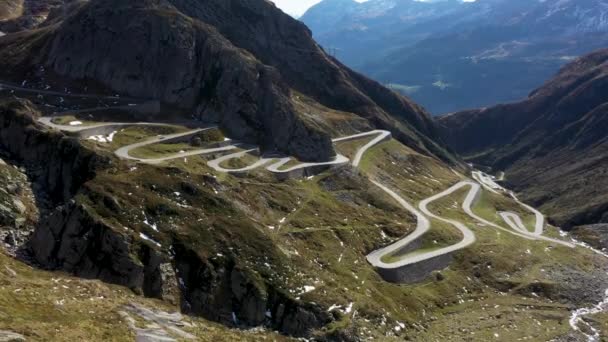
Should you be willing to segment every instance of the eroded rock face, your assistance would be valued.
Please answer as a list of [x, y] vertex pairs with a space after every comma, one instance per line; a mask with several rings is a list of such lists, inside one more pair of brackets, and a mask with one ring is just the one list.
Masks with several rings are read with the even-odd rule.
[[245, 326], [256, 326], [267, 324], [284, 333], [295, 336], [310, 336], [311, 332], [327, 324], [332, 321], [332, 316], [314, 304], [303, 303], [297, 302], [285, 295], [269, 284], [236, 265], [231, 259], [205, 259], [183, 246], [177, 245], [175, 249], [175, 265], [182, 290], [182, 309], [186, 312], [201, 315], [209, 319], [221, 322], [228, 325]]
[[30, 242], [30, 248], [36, 260], [42, 265], [51, 269], [62, 269], [85, 278], [97, 278], [109, 282], [126, 286], [133, 289], [142, 289], [144, 278], [144, 268], [133, 261], [130, 255], [129, 246], [127, 242], [121, 235], [117, 234], [109, 227], [100, 222], [96, 222], [85, 207], [73, 204], [58, 208], [44, 220], [35, 232]]
[[276, 68], [289, 86], [315, 99], [326, 106], [357, 114], [363, 117], [395, 126], [395, 119], [434, 139], [434, 125], [424, 110], [404, 97], [399, 96], [378, 83], [352, 71], [324, 52], [312, 38], [310, 30], [300, 22], [283, 13], [270, 2], [257, 0], [209, 0], [204, 3], [194, 0], [169, 0], [178, 10], [213, 26], [236, 46], [248, 51], [265, 64]]
[[11, 165], [0, 159], [0, 244], [11, 256], [16, 256], [29, 237], [38, 219], [38, 211], [36, 207], [31, 185], [26, 174], [20, 169]]
[[19, 101], [11, 101], [4, 103], [0, 103], [0, 147], [18, 161], [30, 167], [39, 186], [43, 187], [51, 199], [57, 202], [65, 201], [71, 198], [84, 182], [94, 177], [96, 170], [109, 161], [105, 158], [100, 156], [89, 150], [82, 147], [76, 139], [67, 137], [61, 134], [43, 132], [37, 125], [35, 119], [36, 111], [27, 102]]
[[261, 145], [264, 150], [276, 150], [307, 160], [329, 160], [334, 154], [330, 139], [326, 134], [306, 125], [297, 115], [289, 100], [289, 86], [283, 82], [277, 70], [261, 63], [252, 55], [234, 46], [213, 27], [192, 18], [173, 7], [170, 2], [149, 0], [134, 2], [104, 0], [91, 2], [75, 15], [66, 20], [54, 34], [45, 63], [50, 70], [73, 79], [88, 79], [95, 80], [116, 91], [138, 97], [159, 99], [206, 121], [219, 122], [223, 130], [233, 138]]
[[[146, 246], [142, 246], [136, 254], [127, 238], [99, 219], [87, 208], [72, 199], [85, 182], [95, 177], [96, 171], [108, 165], [108, 160], [81, 146], [77, 140], [69, 138], [57, 133], [45, 132], [38, 127], [35, 121], [36, 112], [28, 102], [18, 101], [0, 104], [0, 148], [5, 151], [14, 159], [26, 165], [38, 191], [37, 197], [48, 197], [49, 201], [43, 205], [56, 208], [41, 219], [28, 243], [28, 249], [36, 262], [47, 269], [60, 269], [87, 278], [95, 278], [117, 284], [123, 285], [153, 297], [161, 297], [163, 292], [160, 266], [164, 259]], [[19, 212], [19, 205], [14, 204], [11, 208], [11, 212]], [[140, 254], [139, 258], [134, 256]]]

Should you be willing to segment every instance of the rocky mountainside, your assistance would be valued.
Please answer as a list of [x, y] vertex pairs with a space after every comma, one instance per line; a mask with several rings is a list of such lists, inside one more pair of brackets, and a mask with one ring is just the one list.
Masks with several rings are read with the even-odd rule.
[[300, 109], [294, 103], [301, 96], [327, 107], [348, 113], [353, 120], [363, 119], [373, 126], [394, 128], [402, 140], [415, 148], [445, 159], [450, 157], [434, 142], [438, 139], [432, 122], [425, 111], [405, 98], [350, 70], [329, 56], [315, 43], [306, 27], [281, 12], [270, 3], [261, 0], [235, 1], [150, 0], [135, 2], [112, 0], [96, 0], [80, 6], [74, 6], [41, 30], [7, 36], [0, 42], [3, 70], [7, 77], [26, 74], [34, 80], [71, 79], [80, 90], [96, 87], [136, 97], [159, 99], [184, 117], [219, 123], [231, 137], [263, 146], [266, 152], [277, 151], [296, 156], [302, 160], [327, 160], [334, 156], [329, 137], [341, 125], [323, 113]]
[[517, 103], [451, 114], [439, 118], [445, 137], [452, 148], [475, 162], [490, 166], [497, 170], [506, 170], [508, 182], [524, 193], [527, 199], [542, 206], [561, 225], [573, 225], [608, 221], [608, 199], [602, 190], [606, 185], [608, 142], [606, 132], [608, 125], [608, 50], [601, 50], [571, 62], [542, 87], [533, 92], [528, 99]]
[[454, 1], [421, 2], [400, 0], [388, 1], [373, 0], [360, 4], [350, 4], [351, 9], [336, 21], [333, 17], [325, 18], [321, 9], [344, 1], [326, 0], [301, 18], [311, 29], [322, 46], [336, 48], [338, 57], [357, 70], [408, 95], [435, 114], [480, 107], [520, 99], [536, 88], [574, 57], [605, 47], [608, 41], [607, 6], [600, 0], [567, 1], [483, 0], [467, 3]]

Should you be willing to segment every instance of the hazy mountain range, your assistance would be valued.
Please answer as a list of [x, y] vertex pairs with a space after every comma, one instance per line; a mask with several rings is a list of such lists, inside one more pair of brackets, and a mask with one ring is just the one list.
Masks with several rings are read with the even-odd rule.
[[518, 0], [479, 0], [475, 2], [463, 2], [455, 0], [424, 2], [409, 0], [372, 0], [361, 4], [350, 0], [325, 0], [312, 8], [300, 19], [312, 29], [315, 38], [327, 49], [348, 65], [410, 96], [435, 114], [511, 101], [524, 97], [533, 89], [539, 86], [563, 65], [577, 56], [605, 46], [608, 42], [608, 4], [600, 0], [554, 0], [540, 1]]

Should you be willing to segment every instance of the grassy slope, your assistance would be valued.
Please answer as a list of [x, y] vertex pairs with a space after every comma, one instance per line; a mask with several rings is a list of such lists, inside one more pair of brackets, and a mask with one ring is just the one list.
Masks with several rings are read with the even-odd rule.
[[[557, 291], [547, 290], [538, 300], [531, 289], [557, 287], [554, 274], [544, 275], [542, 271], [560, 264], [585, 271], [603, 264], [595, 256], [584, 250], [572, 251], [563, 247], [551, 248], [545, 243], [525, 240], [515, 236], [477, 225], [459, 209], [453, 209], [455, 201], [460, 206], [465, 190], [437, 202], [433, 210], [469, 223], [478, 234], [479, 242], [469, 249], [458, 254], [455, 263], [443, 272], [445, 279], [440, 282], [431, 280], [419, 285], [401, 286], [385, 283], [365, 263], [364, 254], [389, 242], [382, 241], [380, 229], [391, 232], [391, 225], [397, 228], [406, 223], [409, 229], [392, 231], [393, 239], [410, 230], [414, 223], [409, 214], [395, 207], [391, 200], [368, 184], [366, 189], [352, 185], [368, 183], [362, 178], [338, 177], [343, 184], [330, 186], [331, 191], [319, 185], [337, 177], [322, 174], [311, 181], [293, 181], [278, 186], [284, 191], [275, 193], [269, 183], [255, 184], [250, 180], [240, 180], [241, 188], [250, 188], [264, 199], [273, 202], [268, 206], [275, 209], [278, 201], [280, 210], [264, 210], [265, 204], [250, 210], [267, 228], [267, 234], [279, 236], [275, 241], [288, 256], [291, 263], [305, 274], [311, 274], [308, 284], [318, 288], [305, 297], [327, 305], [355, 302], [363, 317], [377, 317], [380, 311], [397, 321], [408, 322], [427, 322], [428, 326], [424, 336], [431, 340], [452, 334], [464, 338], [474, 331], [480, 340], [499, 334], [508, 338], [521, 338], [533, 335], [535, 339], [553, 338], [567, 332], [568, 305], [551, 302]], [[461, 177], [432, 159], [417, 154], [396, 142], [389, 142], [372, 149], [364, 159], [362, 169], [378, 178], [394, 184], [414, 203], [457, 182]], [[532, 215], [508, 198], [484, 192], [474, 211], [492, 221], [497, 221], [496, 210], [507, 210], [519, 213], [530, 228], [533, 221]], [[434, 229], [425, 240], [454, 241], [454, 229], [448, 226], [434, 225]], [[387, 203], [370, 213], [366, 204], [353, 206], [365, 192]], [[376, 220], [380, 218], [395, 220], [391, 223]], [[459, 323], [464, 327], [462, 331], [455, 331]], [[369, 248], [369, 240], [374, 241], [375, 247]], [[343, 201], [349, 204], [345, 213]], [[548, 234], [558, 236], [554, 229]], [[341, 284], [352, 284], [344, 289]], [[463, 319], [471, 319], [466, 325]], [[367, 324], [356, 322], [361, 327]]]
[[[22, 334], [30, 341], [133, 341], [134, 335], [119, 314], [125, 305], [135, 303], [151, 309], [173, 312], [179, 309], [166, 303], [137, 296], [127, 289], [102, 283], [98, 281], [79, 279], [55, 272], [48, 272], [34, 269], [10, 258], [0, 252], [0, 326], [0, 330], [7, 330]], [[194, 327], [184, 329], [197, 336], [199, 341], [258, 341], [264, 339], [282, 341], [287, 339], [272, 333], [264, 332], [239, 332], [198, 318], [188, 317], [186, 321], [193, 323]], [[138, 326], [143, 327], [141, 318]]]
[[[456, 261], [446, 272], [446, 279], [467, 276], [463, 282], [467, 290], [455, 305], [437, 310], [428, 330], [417, 338], [425, 340], [447, 339], [460, 340], [467, 338], [474, 340], [494, 339], [496, 332], [504, 340], [513, 340], [526, 337], [541, 340], [553, 338], [568, 332], [567, 319], [569, 315], [566, 306], [553, 302], [562, 293], [572, 289], [559, 289], [560, 271], [554, 271], [557, 265], [590, 273], [597, 268], [605, 268], [605, 262], [589, 251], [580, 249], [574, 251], [563, 247], [550, 247], [548, 243], [527, 240], [487, 227], [480, 226], [463, 213], [460, 206], [468, 189], [464, 189], [434, 203], [430, 206], [431, 210], [444, 216], [458, 219], [473, 228], [478, 238], [478, 242], [466, 250], [457, 254]], [[363, 167], [392, 183], [410, 189], [400, 192], [414, 202], [421, 199], [425, 189], [417, 189], [418, 184], [409, 181], [414, 173], [418, 181], [434, 183], [431, 179], [437, 179], [446, 187], [456, 182], [455, 175], [439, 171], [431, 161], [417, 166], [415, 154], [407, 165], [400, 165], [397, 157], [391, 160], [394, 142], [390, 142], [373, 149], [363, 162]], [[520, 215], [531, 230], [535, 217], [511, 199], [484, 191], [473, 209], [477, 214], [487, 219], [504, 225], [497, 216], [496, 211], [513, 211]], [[555, 228], [549, 226], [547, 235], [555, 237], [560, 236]], [[386, 160], [381, 170], [392, 170], [387, 174], [376, 167], [382, 159]], [[547, 299], [537, 299], [533, 293], [542, 289], [541, 298], [546, 295]], [[448, 230], [438, 230], [439, 235], [447, 236]], [[410, 182], [408, 186], [401, 185], [404, 181]]]
[[138, 148], [131, 151], [130, 154], [132, 157], [149, 159], [158, 158], [169, 155], [190, 151], [197, 149], [198, 148], [186, 143], [160, 143], [156, 144], [150, 145]]
[[[567, 306], [552, 301], [563, 300], [561, 286], [554, 276], [562, 266], [589, 271], [606, 266], [587, 251], [548, 247], [546, 243], [529, 241], [474, 224], [458, 207], [465, 192], [458, 192], [435, 203], [432, 210], [467, 223], [478, 233], [479, 243], [457, 254], [453, 265], [441, 272], [442, 278], [431, 277], [421, 284], [399, 285], [384, 282], [365, 260], [367, 253], [392, 242], [413, 230], [415, 219], [358, 172], [347, 168], [322, 174], [311, 179], [279, 182], [265, 171], [255, 171], [244, 177], [213, 173], [202, 156], [172, 161], [157, 167], [124, 163], [93, 180], [78, 199], [95, 210], [101, 218], [117, 227], [129, 227], [124, 233], [136, 238], [141, 231], [167, 247], [172, 239], [184, 240], [203, 256], [216, 258], [217, 253], [227, 253], [239, 263], [299, 300], [315, 302], [325, 306], [340, 305], [343, 309], [353, 303], [350, 313], [336, 313], [337, 321], [325, 330], [353, 330], [364, 337], [401, 340], [405, 336], [416, 340], [459, 339], [487, 340], [496, 334], [511, 339], [533, 336], [535, 340], [549, 339], [567, 332]], [[373, 148], [363, 159], [361, 169], [363, 173], [394, 187], [413, 204], [460, 181], [464, 177], [435, 160], [421, 155], [395, 141], [390, 141]], [[494, 221], [494, 209], [520, 211], [511, 200], [484, 194], [474, 210]], [[437, 224], [425, 240], [427, 246], [435, 240], [446, 243], [457, 238], [453, 227]], [[121, 210], [105, 207], [103, 197], [115, 198]], [[132, 141], [146, 134], [135, 132], [119, 141]], [[143, 223], [144, 219], [158, 224], [160, 234]], [[398, 322], [406, 323], [406, 331], [394, 332]], [[303, 286], [314, 286], [314, 290], [303, 294]], [[111, 146], [101, 145], [109, 153]], [[352, 152], [354, 145], [345, 147]]]

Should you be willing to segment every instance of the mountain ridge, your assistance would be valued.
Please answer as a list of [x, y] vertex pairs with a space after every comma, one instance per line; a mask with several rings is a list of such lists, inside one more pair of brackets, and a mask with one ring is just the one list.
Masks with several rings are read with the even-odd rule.
[[602, 194], [594, 190], [603, 180], [606, 140], [605, 135], [608, 86], [608, 50], [603, 49], [582, 57], [563, 67], [557, 75], [523, 101], [478, 110], [466, 111], [439, 117], [438, 121], [443, 127], [443, 135], [453, 149], [465, 156], [468, 160], [500, 170], [506, 170], [508, 180], [533, 203], [545, 206], [559, 225], [568, 227], [606, 221], [606, 200]]
[[[371, 0], [357, 7], [337, 21], [323, 20], [325, 13], [312, 10], [301, 19], [310, 26], [315, 36], [322, 45], [337, 51], [337, 55], [353, 68], [411, 97], [434, 114], [439, 114], [515, 101], [527, 95], [575, 57], [604, 47], [608, 39], [608, 27], [605, 19], [608, 9], [601, 0], [566, 1], [556, 2], [486, 0], [464, 3], [453, 1], [424, 3], [407, 1], [384, 2]], [[379, 17], [365, 16], [364, 5], [372, 7], [374, 3], [385, 6]]]

